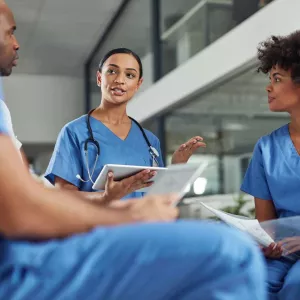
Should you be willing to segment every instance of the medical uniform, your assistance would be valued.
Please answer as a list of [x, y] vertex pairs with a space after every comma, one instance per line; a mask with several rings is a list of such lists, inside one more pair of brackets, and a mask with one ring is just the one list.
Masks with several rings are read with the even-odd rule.
[[[242, 185], [241, 190], [255, 197], [265, 200], [273, 201], [278, 218], [296, 216], [300, 216], [300, 156], [297, 152], [291, 139], [289, 132], [288, 124], [261, 138], [257, 143], [254, 150], [253, 156], [247, 171]], [[278, 260], [267, 260], [268, 266], [268, 284], [270, 299], [291, 300], [296, 300], [300, 299], [300, 261], [295, 262], [282, 258]]]
[[18, 150], [22, 147], [22, 143], [19, 141], [15, 135], [12, 124], [11, 117], [9, 110], [5, 102], [0, 97], [0, 109], [2, 112], [3, 121], [6, 125], [8, 129], [8, 132], [12, 139], [15, 145]]
[[[75, 177], [78, 173], [84, 181], [89, 179], [86, 164], [86, 159], [84, 151], [84, 143], [89, 137], [87, 126], [87, 116], [85, 115], [64, 126], [58, 137], [53, 154], [46, 172], [45, 177], [54, 185], [56, 175], [78, 187], [80, 191], [87, 191], [92, 192], [92, 182], [84, 183]], [[92, 178], [94, 182], [100, 173], [105, 164], [111, 164], [136, 165], [143, 166], [153, 166], [153, 160], [149, 152], [149, 149], [141, 131], [133, 121], [128, 135], [125, 140], [121, 139], [102, 123], [91, 116], [90, 122], [94, 137], [100, 146], [100, 155]], [[159, 153], [158, 161], [161, 168], [163, 164], [159, 141], [157, 137], [149, 131], [144, 130], [151, 144]], [[88, 161], [90, 173], [92, 172], [97, 153], [97, 148], [89, 142], [88, 147]], [[124, 198], [133, 198], [143, 196], [143, 192], [134, 192]]]
[[[263, 259], [255, 244], [245, 234], [224, 225], [205, 222], [180, 221], [169, 223], [149, 223], [110, 227], [100, 227], [86, 233], [77, 234], [64, 239], [52, 239], [40, 241], [30, 240], [14, 240], [0, 235], [0, 299], [23, 300], [121, 300], [200, 300], [266, 300], [264, 287], [265, 273]], [[9, 135], [9, 130], [5, 122], [3, 111], [0, 106], [0, 134]]]

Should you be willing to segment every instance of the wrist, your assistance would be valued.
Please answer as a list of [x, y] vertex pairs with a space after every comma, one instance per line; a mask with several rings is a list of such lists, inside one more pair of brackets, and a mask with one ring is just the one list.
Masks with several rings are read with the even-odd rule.
[[176, 158], [172, 157], [171, 162], [171, 164], [177, 164], [177, 162]]
[[138, 208], [140, 207], [139, 203], [136, 203], [136, 200], [132, 200], [131, 202], [129, 199], [128, 203], [129, 201], [126, 211], [127, 209], [128, 216], [132, 222], [136, 223], [145, 221], [145, 219], [141, 210], [141, 209]]
[[105, 204], [111, 201], [111, 197], [105, 192], [95, 192], [91, 193], [87, 193], [89, 194], [85, 197], [93, 203], [98, 204]]

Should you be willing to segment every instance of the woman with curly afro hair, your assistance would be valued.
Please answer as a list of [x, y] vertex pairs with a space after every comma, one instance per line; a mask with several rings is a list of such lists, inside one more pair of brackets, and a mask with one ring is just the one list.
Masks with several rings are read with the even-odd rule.
[[[300, 30], [286, 36], [273, 36], [259, 45], [258, 49], [259, 71], [269, 75], [270, 81], [266, 88], [268, 99], [269, 109], [274, 112], [286, 112], [290, 114], [291, 122], [259, 139], [254, 149], [253, 156], [241, 187], [242, 191], [254, 196], [256, 216], [260, 222], [275, 219], [296, 216], [300, 216]], [[268, 283], [269, 299], [292, 300], [300, 299], [300, 260], [291, 260], [291, 257], [282, 256], [283, 248], [287, 254], [292, 254], [300, 249], [296, 238], [289, 238], [276, 244], [272, 244], [262, 250], [266, 258], [268, 269]]]

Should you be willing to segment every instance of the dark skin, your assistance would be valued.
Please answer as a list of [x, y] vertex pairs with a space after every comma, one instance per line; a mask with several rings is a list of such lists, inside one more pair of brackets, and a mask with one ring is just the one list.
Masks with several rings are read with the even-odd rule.
[[14, 33], [16, 29], [16, 23], [13, 15], [7, 6], [2, 2], [0, 5], [0, 25], [2, 29], [0, 32], [0, 71], [2, 76], [8, 76], [11, 74], [13, 66], [16, 66], [18, 57], [17, 51], [19, 50], [19, 45], [15, 37]]
[[[299, 155], [300, 155], [300, 85], [293, 82], [290, 70], [285, 70], [275, 65], [270, 72], [270, 83], [266, 88], [268, 95], [269, 110], [276, 112], [288, 112], [291, 117], [291, 121], [289, 125], [289, 130], [291, 139]], [[277, 219], [277, 216], [274, 204], [272, 199], [263, 199], [255, 198], [255, 206], [256, 216], [259, 222]], [[268, 247], [263, 249], [264, 255], [269, 258], [278, 258], [282, 255], [283, 249], [283, 241], [276, 244], [272, 244]], [[287, 244], [291, 245], [291, 248], [295, 248], [293, 242], [289, 240]], [[285, 251], [288, 248], [284, 247]]]
[[[107, 205], [95, 205], [82, 199], [77, 193], [45, 188], [34, 180], [20, 159], [17, 150], [10, 137], [0, 132], [0, 143], [1, 147], [0, 156], [0, 234], [6, 237], [28, 239], [43, 239], [65, 237], [70, 235], [88, 231], [99, 226], [110, 226], [140, 222], [171, 221], [177, 218], [178, 210], [171, 205], [177, 200], [177, 196], [168, 195], [164, 196], [147, 196], [137, 201], [129, 200], [124, 204], [119, 201], [114, 201]], [[12, 34], [16, 27], [12, 12], [4, 2], [0, 0], [0, 60], [1, 76], [8, 76], [11, 72], [19, 45]]]

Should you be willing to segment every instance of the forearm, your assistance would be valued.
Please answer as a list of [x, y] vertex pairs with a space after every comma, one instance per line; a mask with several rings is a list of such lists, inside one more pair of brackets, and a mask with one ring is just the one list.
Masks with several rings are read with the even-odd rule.
[[63, 188], [63, 190], [68, 191], [71, 193], [73, 193], [78, 197], [84, 200], [88, 201], [92, 203], [101, 204], [105, 204], [114, 199], [111, 199], [107, 196], [105, 192], [85, 192], [72, 189], [69, 190], [68, 188]]
[[89, 192], [79, 191], [78, 187], [72, 184], [61, 178], [56, 176], [55, 181], [55, 187], [64, 191], [68, 191], [75, 194], [78, 198], [79, 197], [84, 200], [98, 204], [108, 204], [106, 203], [114, 199], [109, 198], [105, 191], [101, 192]]
[[272, 200], [266, 200], [255, 197], [254, 199], [255, 201], [255, 211], [256, 217], [260, 223], [261, 222], [277, 219], [277, 215], [275, 207]]
[[6, 136], [0, 135], [0, 142], [1, 146], [0, 159], [0, 232], [6, 236], [17, 237], [44, 238], [56, 238], [87, 231], [99, 225], [108, 226], [133, 222], [128, 209], [116, 210], [102, 206], [97, 206], [87, 201], [84, 201], [73, 193], [59, 191], [55, 189], [48, 189], [34, 181], [32, 177], [18, 158], [18, 154], [10, 139]]
[[7, 236], [21, 238], [25, 237], [30, 238], [53, 238], [64, 237], [69, 235], [88, 231], [97, 226], [110, 226], [129, 223], [134, 221], [127, 208], [120, 210], [110, 208], [102, 206], [96, 206], [91, 203], [83, 201], [79, 198], [74, 197], [74, 195], [67, 192], [63, 193], [59, 191], [49, 190], [39, 186], [35, 188], [35, 191], [27, 194], [24, 193], [23, 197], [13, 197], [6, 201], [2, 201], [1, 215], [0, 220], [3, 233]]

